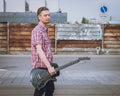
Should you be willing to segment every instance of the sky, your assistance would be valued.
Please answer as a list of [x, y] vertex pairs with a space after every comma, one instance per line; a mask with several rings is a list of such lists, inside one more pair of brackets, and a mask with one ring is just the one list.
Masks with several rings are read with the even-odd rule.
[[[107, 20], [109, 20], [111, 15], [113, 18], [117, 17], [115, 18], [120, 18], [120, 14], [119, 10], [120, 8], [119, 3], [120, 5], [120, 0], [46, 0], [47, 1], [47, 6], [50, 10], [52, 12], [57, 12], [59, 8], [63, 11], [61, 12], [67, 12], [68, 14], [68, 21], [70, 22], [81, 21], [82, 18], [85, 17], [89, 19], [103, 20], [102, 19], [104, 18], [100, 18], [105, 15]], [[23, 2], [24, 1], [26, 0], [6, 0], [7, 4], [7, 11], [15, 11], [19, 12], [24, 11], [24, 7], [20, 5], [24, 5]], [[38, 8], [45, 5], [44, 1], [46, 1], [44, 0], [27, 0], [27, 3], [28, 1], [30, 7], [30, 11], [35, 12], [36, 12]], [[107, 6], [108, 10], [106, 13], [102, 13], [100, 10], [101, 6], [103, 6], [103, 5]], [[4, 7], [0, 7], [0, 11], [4, 9], [1, 9]], [[0, 2], [3, 2], [3, 0], [0, 0]], [[0, 3], [0, 6], [2, 6], [2, 3]]]

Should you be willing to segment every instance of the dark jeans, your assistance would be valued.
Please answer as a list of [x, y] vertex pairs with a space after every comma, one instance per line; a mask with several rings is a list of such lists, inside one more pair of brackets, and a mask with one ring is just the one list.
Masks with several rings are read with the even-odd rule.
[[49, 81], [44, 88], [40, 89], [41, 90], [35, 89], [34, 96], [42, 96], [45, 92], [45, 96], [53, 96], [54, 91], [55, 87], [54, 85], [54, 81]]

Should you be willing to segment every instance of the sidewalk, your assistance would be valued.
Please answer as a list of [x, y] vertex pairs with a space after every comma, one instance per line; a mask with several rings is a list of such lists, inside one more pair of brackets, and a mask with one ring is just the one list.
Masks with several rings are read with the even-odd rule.
[[[118, 55], [87, 55], [92, 59], [87, 61], [82, 61], [79, 63], [71, 66], [65, 69], [61, 70], [61, 74], [58, 78], [57, 76], [57, 82], [55, 82], [56, 88], [55, 92], [55, 96], [120, 96], [120, 56]], [[30, 76], [29, 75], [31, 68], [30, 56], [28, 55], [1, 55], [0, 58], [0, 96], [33, 96], [33, 93], [34, 89], [31, 84], [29, 80], [30, 80]], [[86, 55], [70, 55], [72, 56], [64, 55], [54, 55], [54, 62], [59, 63], [57, 64], [62, 65], [74, 60], [78, 57], [86, 57]]]

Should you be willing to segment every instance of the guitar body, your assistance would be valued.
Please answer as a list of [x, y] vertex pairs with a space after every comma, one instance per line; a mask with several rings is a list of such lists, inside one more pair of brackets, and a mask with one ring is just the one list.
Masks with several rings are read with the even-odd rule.
[[[60, 72], [58, 71], [56, 75], [52, 76], [51, 76], [46, 68], [35, 68], [31, 70], [30, 76], [30, 80], [31, 82], [34, 87], [35, 88], [40, 89], [44, 87], [48, 81], [54, 81], [57, 79], [54, 77], [59, 76]], [[56, 68], [59, 66], [55, 63], [50, 64], [55, 68]]]

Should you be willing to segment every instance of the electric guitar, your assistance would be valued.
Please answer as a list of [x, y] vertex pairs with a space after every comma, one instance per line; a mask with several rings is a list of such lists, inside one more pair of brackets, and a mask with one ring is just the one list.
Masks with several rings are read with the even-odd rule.
[[47, 82], [52, 80], [56, 80], [55, 77], [58, 76], [59, 76], [59, 71], [67, 67], [77, 63], [81, 61], [82, 60], [90, 60], [90, 58], [88, 57], [81, 57], [77, 59], [68, 63], [61, 66], [59, 66], [55, 63], [53, 63], [53, 65], [57, 74], [53, 76], [50, 75], [47, 69], [43, 68], [35, 68], [31, 70], [30, 77], [30, 82], [32, 83], [33, 87], [38, 89], [39, 90], [45, 86]]

